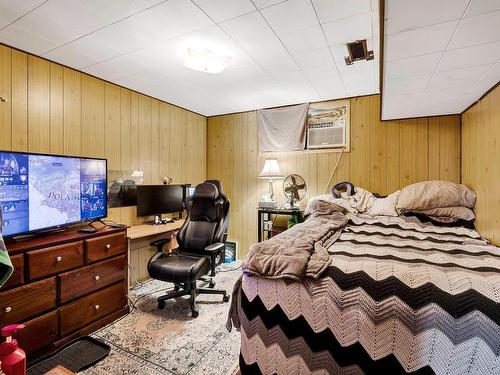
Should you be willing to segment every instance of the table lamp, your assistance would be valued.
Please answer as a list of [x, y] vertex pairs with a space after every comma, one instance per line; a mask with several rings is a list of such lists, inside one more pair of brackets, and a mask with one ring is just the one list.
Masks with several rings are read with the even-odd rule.
[[273, 179], [283, 178], [284, 177], [280, 169], [277, 159], [266, 159], [264, 166], [259, 176], [261, 178], [265, 178], [269, 179], [269, 192], [268, 197], [263, 197], [262, 201], [275, 203], [273, 199], [274, 195], [273, 190]]

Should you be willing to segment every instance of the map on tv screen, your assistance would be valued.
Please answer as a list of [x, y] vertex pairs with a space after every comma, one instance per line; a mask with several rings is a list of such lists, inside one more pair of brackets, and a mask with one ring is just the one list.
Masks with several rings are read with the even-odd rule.
[[93, 219], [105, 216], [106, 212], [106, 160], [78, 158], [44, 155], [0, 152], [0, 204], [2, 212], [2, 233], [6, 236]]

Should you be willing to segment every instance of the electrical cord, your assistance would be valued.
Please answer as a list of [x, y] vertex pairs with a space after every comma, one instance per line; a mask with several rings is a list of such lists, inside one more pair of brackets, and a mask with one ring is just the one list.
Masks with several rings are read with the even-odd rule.
[[223, 270], [218, 267], [217, 266], [216, 271], [217, 273], [221, 272], [219, 273], [232, 272], [238, 270], [242, 268], [242, 267], [241, 263], [240, 265], [236, 267], [231, 269]]
[[[88, 225], [94, 229], [99, 230], [109, 227], [123, 229], [127, 228], [127, 225], [118, 223], [116, 221], [109, 219], [100, 219], [90, 222]], [[98, 222], [102, 224], [104, 226], [100, 228], [98, 228], [94, 226], [94, 222]]]
[[142, 287], [144, 284], [143, 282], [139, 282], [135, 276], [131, 266], [129, 263], [128, 268], [129, 272], [133, 282], [135, 282], [134, 286], [131, 287], [130, 290], [134, 290], [142, 288]]
[[[270, 235], [271, 232], [272, 234], [272, 230], [274, 226], [274, 224], [278, 216], [276, 213], [272, 221], [270, 230], [267, 233], [267, 237], [268, 241], [270, 239], [269, 235]], [[277, 209], [280, 210], [284, 207], [286, 203], [284, 203]]]

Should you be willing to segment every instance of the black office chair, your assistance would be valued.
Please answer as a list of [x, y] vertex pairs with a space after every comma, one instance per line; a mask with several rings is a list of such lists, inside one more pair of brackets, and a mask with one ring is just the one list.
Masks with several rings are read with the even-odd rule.
[[[177, 234], [178, 249], [176, 255], [162, 253], [162, 247], [168, 239], [151, 245], [157, 246], [158, 252], [148, 261], [148, 272], [151, 277], [158, 280], [174, 283], [174, 292], [158, 297], [158, 309], [164, 309], [166, 300], [190, 294], [190, 300], [192, 317], [197, 317], [199, 313], [196, 307], [195, 300], [197, 294], [222, 294], [224, 303], [229, 301], [229, 294], [224, 290], [218, 290], [212, 289], [216, 283], [205, 275], [215, 276], [215, 268], [224, 261], [228, 223], [229, 199], [223, 194], [221, 182], [214, 180], [209, 180], [201, 184], [197, 185], [192, 196], [186, 199], [187, 218]], [[208, 289], [198, 287], [199, 281], [209, 285]]]

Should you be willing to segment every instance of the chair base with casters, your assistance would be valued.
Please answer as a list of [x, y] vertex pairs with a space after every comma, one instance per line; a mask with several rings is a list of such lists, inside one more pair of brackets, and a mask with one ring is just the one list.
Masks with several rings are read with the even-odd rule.
[[[218, 294], [223, 296], [223, 302], [229, 302], [229, 296], [227, 291], [214, 289], [215, 283], [212, 278], [203, 275], [211, 274], [211, 262], [208, 257], [195, 257], [188, 254], [180, 253], [173, 256], [158, 251], [150, 260], [148, 264], [148, 270], [151, 277], [158, 280], [167, 281], [175, 280], [174, 285], [174, 291], [162, 296], [158, 297], [158, 308], [163, 309], [166, 305], [166, 300], [181, 297], [186, 295], [190, 296], [190, 308], [192, 317], [197, 317], [199, 314], [196, 304], [196, 296], [202, 294]], [[204, 288], [200, 287], [208, 284], [208, 288]]]

